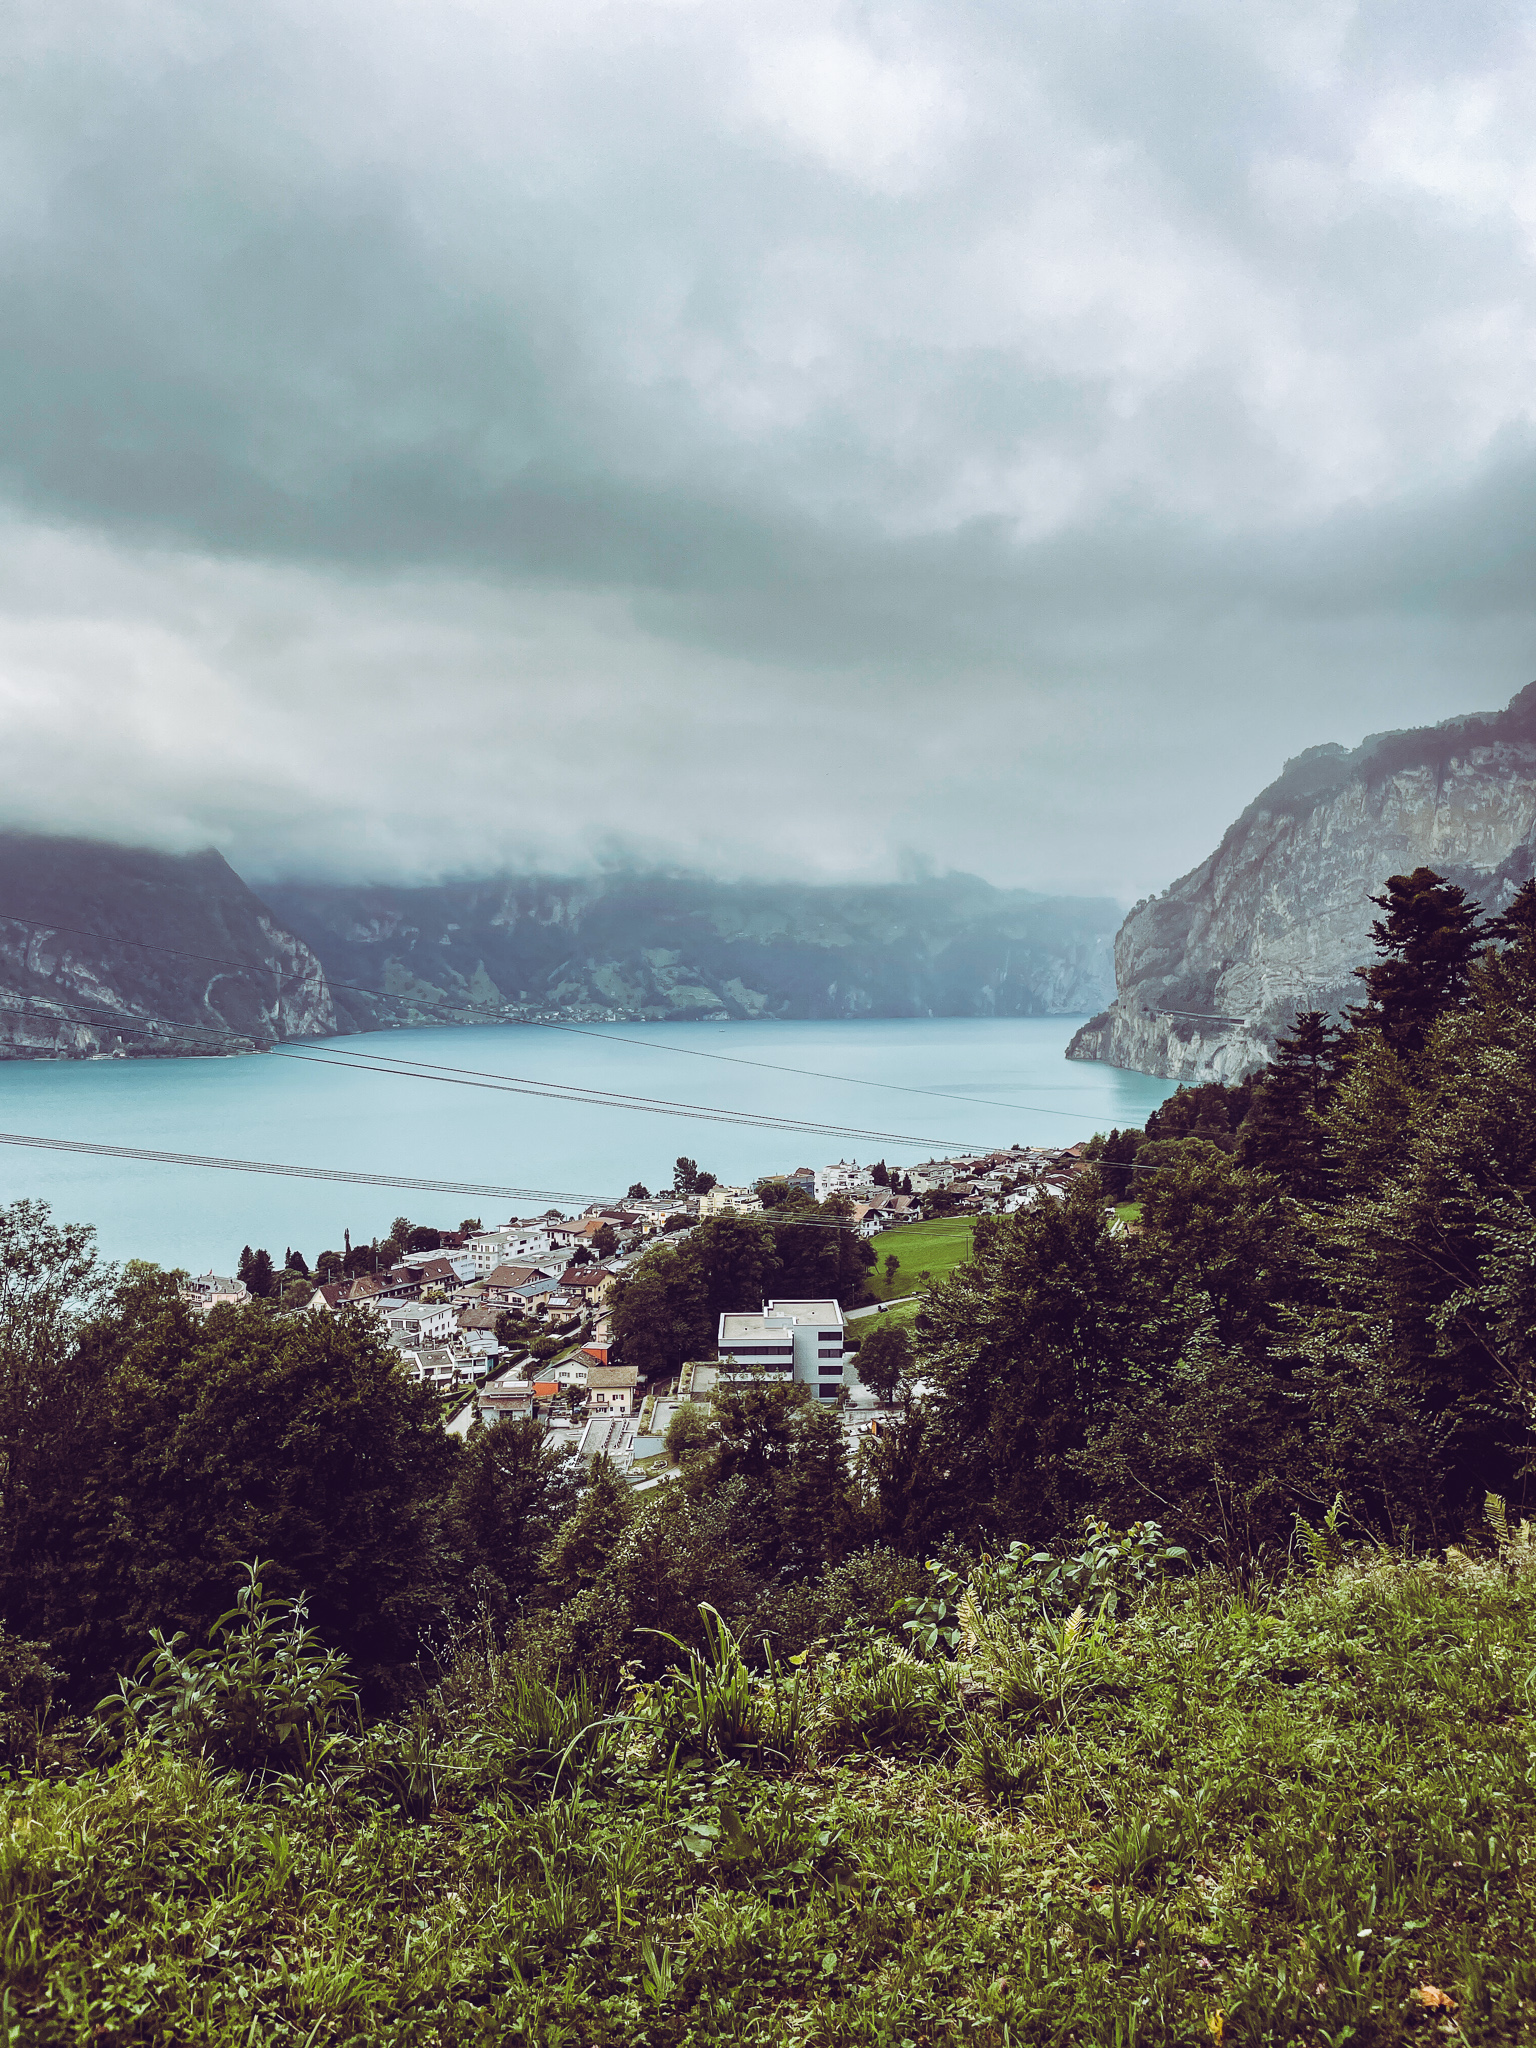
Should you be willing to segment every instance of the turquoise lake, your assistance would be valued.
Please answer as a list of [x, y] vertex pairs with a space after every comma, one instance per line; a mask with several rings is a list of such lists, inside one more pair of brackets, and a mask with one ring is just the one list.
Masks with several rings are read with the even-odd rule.
[[[984, 1145], [1069, 1143], [1115, 1125], [1139, 1124], [1172, 1090], [1163, 1080], [1062, 1057], [1078, 1018], [584, 1026], [579, 1034], [527, 1025], [380, 1032], [232, 1059], [0, 1063], [0, 1131], [120, 1146], [551, 1191], [571, 1206], [623, 1193], [633, 1181], [665, 1186], [680, 1152], [730, 1183], [846, 1157], [909, 1164], [937, 1153]], [[328, 1184], [246, 1173], [48, 1153], [0, 1145], [0, 1199], [44, 1198], [60, 1219], [94, 1224], [107, 1256], [231, 1272], [242, 1244], [299, 1248], [311, 1262], [322, 1248], [381, 1235], [398, 1213], [445, 1227], [476, 1214], [487, 1224], [554, 1204]], [[568, 1086], [663, 1099], [701, 1112], [565, 1102], [465, 1084], [464, 1077], [401, 1076], [322, 1062], [404, 1058], [544, 1087]], [[868, 1137], [789, 1133], [708, 1120], [709, 1112], [731, 1111], [852, 1127]]]

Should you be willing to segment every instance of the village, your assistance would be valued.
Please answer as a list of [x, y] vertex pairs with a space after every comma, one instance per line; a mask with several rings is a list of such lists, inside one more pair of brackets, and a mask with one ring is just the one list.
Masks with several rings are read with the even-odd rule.
[[[333, 1271], [333, 1255], [321, 1255], [312, 1287], [296, 1292], [292, 1270], [282, 1271], [288, 1312], [330, 1315], [345, 1309], [370, 1315], [407, 1376], [443, 1396], [445, 1425], [454, 1435], [515, 1418], [534, 1418], [587, 1462], [603, 1456], [636, 1487], [654, 1486], [672, 1474], [663, 1450], [666, 1430], [680, 1406], [707, 1401], [717, 1388], [751, 1380], [799, 1383], [817, 1400], [838, 1401], [850, 1435], [879, 1427], [880, 1401], [857, 1380], [855, 1325], [896, 1305], [884, 1300], [849, 1309], [831, 1299], [746, 1302], [720, 1317], [715, 1352], [650, 1385], [614, 1352], [609, 1311], [617, 1288], [657, 1242], [682, 1243], [701, 1224], [722, 1217], [761, 1217], [787, 1201], [786, 1216], [813, 1212], [867, 1240], [926, 1222], [1011, 1213], [1035, 1201], [1061, 1199], [1084, 1163], [1082, 1143], [1067, 1149], [1028, 1147], [930, 1159], [905, 1171], [847, 1161], [763, 1177], [750, 1187], [723, 1185], [680, 1158], [675, 1185], [653, 1196], [637, 1182], [623, 1200], [595, 1201], [576, 1217], [555, 1209], [488, 1228], [414, 1228], [415, 1248], [347, 1248], [351, 1271]], [[182, 1298], [199, 1313], [248, 1301], [257, 1287], [211, 1272], [185, 1279]]]

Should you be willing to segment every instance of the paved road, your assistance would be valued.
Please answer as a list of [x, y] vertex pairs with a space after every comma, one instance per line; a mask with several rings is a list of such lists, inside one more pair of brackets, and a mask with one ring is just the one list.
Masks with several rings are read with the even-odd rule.
[[916, 1292], [900, 1297], [893, 1297], [886, 1301], [848, 1311], [845, 1316], [845, 1322], [876, 1315], [885, 1309], [898, 1304], [919, 1300], [923, 1297]]

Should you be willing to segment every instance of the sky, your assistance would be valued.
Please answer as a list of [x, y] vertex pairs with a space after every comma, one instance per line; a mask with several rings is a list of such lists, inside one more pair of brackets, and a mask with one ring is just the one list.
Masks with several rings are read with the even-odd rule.
[[958, 868], [1013, 886], [1140, 898], [1196, 863], [1287, 757], [1310, 745], [1499, 706], [1536, 675], [1536, 17], [1520, 5], [1061, 1], [535, 0], [10, 0], [0, 32], [0, 803], [5, 824], [223, 851], [246, 878], [412, 879], [639, 862], [738, 876], [878, 880]]

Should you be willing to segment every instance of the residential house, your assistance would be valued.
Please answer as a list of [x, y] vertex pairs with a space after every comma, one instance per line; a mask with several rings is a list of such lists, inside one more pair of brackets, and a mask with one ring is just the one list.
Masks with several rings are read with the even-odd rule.
[[764, 1303], [760, 1313], [723, 1313], [719, 1320], [717, 1347], [722, 1382], [761, 1380], [801, 1384], [814, 1388], [819, 1399], [836, 1399], [844, 1374], [844, 1321], [840, 1304], [831, 1299], [806, 1301], [777, 1300]]
[[638, 1372], [634, 1366], [594, 1365], [589, 1368], [587, 1380], [589, 1411], [592, 1415], [628, 1417], [635, 1412]]
[[180, 1293], [182, 1301], [201, 1313], [207, 1313], [212, 1307], [223, 1304], [238, 1305], [249, 1299], [249, 1291], [244, 1282], [235, 1277], [215, 1275], [211, 1270], [204, 1274], [190, 1277], [184, 1281]]
[[612, 1291], [615, 1275], [602, 1265], [571, 1266], [562, 1276], [559, 1283], [562, 1291], [586, 1311], [592, 1312], [606, 1304]]
[[531, 1282], [552, 1279], [556, 1268], [527, 1263], [499, 1265], [485, 1277], [478, 1290], [480, 1300], [483, 1305], [506, 1304], [520, 1298], [521, 1291]]
[[455, 1334], [457, 1323], [456, 1311], [449, 1303], [431, 1304], [382, 1304], [378, 1311], [384, 1325], [386, 1341], [397, 1349], [416, 1349], [423, 1345], [436, 1345], [446, 1342]]
[[700, 1220], [727, 1213], [744, 1215], [761, 1212], [764, 1204], [754, 1190], [742, 1187], [717, 1186], [700, 1196], [698, 1212]]

